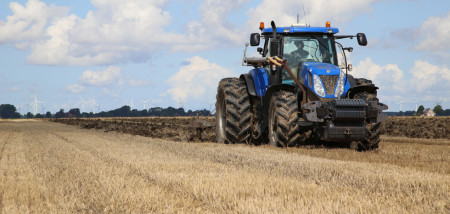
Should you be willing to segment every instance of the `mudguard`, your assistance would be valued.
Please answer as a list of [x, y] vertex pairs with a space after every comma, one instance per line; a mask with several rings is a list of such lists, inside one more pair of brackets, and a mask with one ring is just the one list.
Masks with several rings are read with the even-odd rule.
[[250, 76], [253, 82], [253, 86], [256, 96], [260, 97], [265, 96], [267, 88], [268, 88], [269, 84], [268, 78], [266, 72], [267, 71], [263, 68], [256, 68], [249, 71], [248, 76], [244, 74], [244, 78], [249, 79], [248, 77]]

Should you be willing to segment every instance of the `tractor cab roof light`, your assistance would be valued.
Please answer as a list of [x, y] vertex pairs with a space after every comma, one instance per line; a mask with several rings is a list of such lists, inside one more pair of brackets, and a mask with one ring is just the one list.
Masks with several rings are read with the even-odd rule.
[[329, 28], [331, 27], [331, 25], [329, 21], [326, 22], [326, 27]]
[[264, 22], [260, 22], [260, 24], [259, 29], [262, 30], [264, 29]]

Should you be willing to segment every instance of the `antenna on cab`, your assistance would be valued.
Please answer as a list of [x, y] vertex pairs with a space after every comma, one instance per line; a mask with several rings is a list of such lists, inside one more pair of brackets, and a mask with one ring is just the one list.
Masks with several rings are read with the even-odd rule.
[[304, 14], [305, 20], [305, 25], [308, 26], [307, 21], [305, 9], [304, 4], [302, 4]]

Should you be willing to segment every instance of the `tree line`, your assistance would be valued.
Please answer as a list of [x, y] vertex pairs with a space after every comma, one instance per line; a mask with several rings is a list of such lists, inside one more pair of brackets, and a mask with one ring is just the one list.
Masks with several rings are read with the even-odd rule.
[[[422, 105], [420, 105], [417, 110], [418, 111], [408, 111], [392, 112], [388, 112], [386, 113], [390, 116], [420, 116], [425, 114], [425, 107]], [[450, 109], [446, 109], [444, 110], [440, 104], [438, 104], [432, 109], [436, 116], [450, 116]]]
[[[148, 109], [140, 110], [132, 109], [126, 105], [114, 110], [104, 111], [98, 113], [86, 112], [81, 112], [79, 108], [74, 108], [67, 111], [61, 109], [54, 114], [48, 111], [44, 114], [37, 113], [39, 114], [34, 115], [30, 112], [24, 115], [18, 114], [16, 107], [10, 104], [0, 104], [0, 118], [6, 119], [11, 118], [60, 118], [83, 117], [87, 118], [94, 117], [136, 117], [159, 116], [171, 117], [172, 116], [210, 116], [211, 112], [205, 109], [196, 111], [188, 110], [187, 112], [182, 108], [166, 107], [168, 108], [155, 107]], [[420, 105], [416, 111], [386, 112], [390, 116], [419, 116], [424, 114], [425, 109], [423, 105]], [[437, 116], [450, 116], [450, 109], [443, 109], [441, 105], [437, 104], [433, 109]]]
[[60, 118], [83, 117], [87, 118], [92, 117], [135, 117], [158, 116], [172, 117], [175, 116], [211, 116], [211, 111], [206, 109], [194, 111], [190, 110], [186, 111], [182, 108], [177, 108], [169, 107], [165, 108], [159, 107], [155, 107], [148, 109], [140, 110], [132, 109], [126, 105], [114, 110], [107, 111], [103, 111], [98, 113], [89, 112], [81, 112], [79, 108], [74, 108], [67, 111], [61, 109], [57, 112], [53, 114], [49, 111], [44, 114], [37, 113], [39, 114], [34, 115], [30, 112], [24, 115], [18, 114], [16, 107], [10, 104], [0, 104], [0, 118], [6, 119], [21, 118]]

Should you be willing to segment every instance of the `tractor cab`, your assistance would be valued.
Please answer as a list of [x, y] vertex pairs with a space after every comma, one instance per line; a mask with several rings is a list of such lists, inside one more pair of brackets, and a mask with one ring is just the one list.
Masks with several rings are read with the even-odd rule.
[[[286, 35], [281, 38], [280, 54], [281, 58], [286, 60], [289, 67], [296, 77], [303, 82], [301, 76], [299, 73], [303, 67], [304, 62], [309, 62], [326, 63], [338, 66], [337, 59], [332, 43], [333, 44], [331, 37], [328, 35], [308, 35], [295, 34], [291, 35]], [[284, 71], [282, 74], [282, 83], [287, 84], [294, 84], [290, 76]], [[270, 44], [271, 39], [270, 37], [267, 43]], [[270, 49], [267, 54], [267, 56], [270, 56]], [[268, 50], [271, 47], [268, 45]]]
[[[343, 38], [352, 38], [356, 36], [334, 36], [340, 31], [336, 28], [332, 28], [328, 21], [325, 27], [310, 27], [298, 25], [293, 25], [289, 27], [264, 28], [264, 23], [260, 24], [261, 34], [255, 33], [251, 35], [251, 46], [258, 46], [261, 36], [264, 40], [264, 47], [259, 49], [260, 54], [264, 57], [278, 57], [284, 60], [298, 81], [304, 85], [312, 91], [318, 99], [325, 98], [325, 99], [338, 98], [345, 93], [350, 87], [346, 80], [346, 72], [351, 69], [351, 65], [348, 66], [344, 50], [351, 51], [353, 48], [344, 48], [335, 40]], [[295, 85], [294, 81], [285, 69], [281, 69], [266, 63], [264, 67], [267, 72], [269, 79], [270, 85], [275, 85], [284, 84]], [[359, 45], [366, 45], [367, 43], [364, 33], [357, 34]]]

